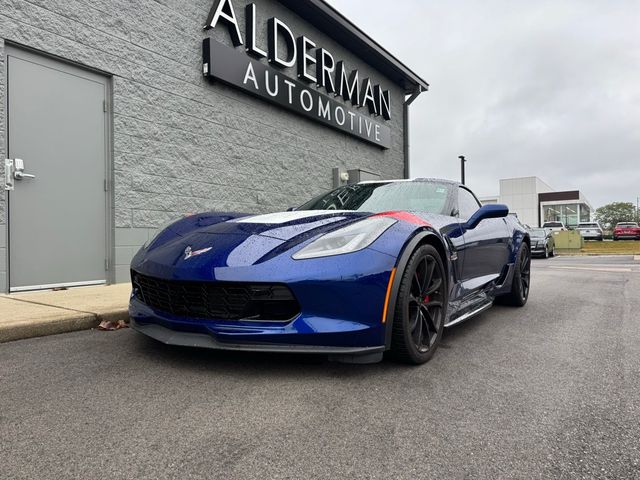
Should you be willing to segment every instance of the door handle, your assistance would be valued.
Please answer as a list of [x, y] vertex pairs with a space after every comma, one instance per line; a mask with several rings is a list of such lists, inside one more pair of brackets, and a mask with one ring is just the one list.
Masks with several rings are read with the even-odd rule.
[[24, 166], [24, 160], [16, 158], [14, 161], [14, 173], [13, 175], [16, 180], [20, 180], [24, 179], [35, 178], [35, 175], [26, 173], [24, 171], [25, 167]]
[[4, 166], [4, 189], [8, 191], [13, 191], [15, 188], [15, 180], [32, 179], [36, 178], [36, 176], [32, 174], [24, 173], [24, 160], [15, 158], [17, 159], [5, 159]]
[[21, 180], [27, 178], [36, 178], [36, 176], [32, 174], [28, 174], [21, 171], [16, 171], [14, 174], [14, 178], [17, 180]]

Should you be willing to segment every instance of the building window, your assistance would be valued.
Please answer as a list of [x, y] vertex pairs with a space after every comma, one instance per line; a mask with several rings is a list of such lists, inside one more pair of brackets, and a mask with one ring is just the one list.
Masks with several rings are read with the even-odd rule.
[[590, 222], [591, 220], [591, 210], [589, 206], [585, 204], [581, 204], [580, 207], [580, 222]]
[[577, 204], [545, 205], [543, 207], [543, 214], [544, 222], [562, 222], [565, 226], [573, 228], [577, 226], [579, 222], [590, 222], [590, 208], [585, 204]]

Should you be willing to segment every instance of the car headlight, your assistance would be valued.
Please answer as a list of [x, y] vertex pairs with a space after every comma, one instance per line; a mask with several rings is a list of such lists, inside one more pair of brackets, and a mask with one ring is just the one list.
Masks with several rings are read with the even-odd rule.
[[389, 217], [371, 217], [322, 236], [297, 252], [291, 258], [298, 260], [331, 256], [355, 252], [363, 249], [369, 246], [389, 228], [398, 221]]

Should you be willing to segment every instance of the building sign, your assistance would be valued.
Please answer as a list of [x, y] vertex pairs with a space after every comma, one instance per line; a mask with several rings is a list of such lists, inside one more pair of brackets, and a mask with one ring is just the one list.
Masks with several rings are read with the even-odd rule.
[[[256, 41], [257, 23], [257, 10], [255, 4], [248, 4], [245, 9], [246, 31], [243, 38], [236, 14], [231, 0], [220, 0], [213, 5], [205, 28], [212, 29], [225, 24], [235, 47], [245, 46], [242, 50], [230, 47], [210, 38], [203, 41], [203, 71], [205, 76], [231, 85], [251, 94], [289, 109], [304, 116], [384, 148], [391, 148], [391, 130], [383, 122], [391, 119], [390, 93], [367, 78], [362, 78], [357, 70], [347, 71], [343, 61], [336, 61], [330, 52], [320, 47], [305, 36], [295, 37], [287, 25], [275, 17], [268, 20], [268, 46], [258, 46]], [[299, 79], [294, 79], [282, 73], [281, 68], [296, 68]], [[263, 63], [260, 59], [267, 59], [268, 63]], [[337, 100], [338, 96], [343, 99], [344, 103]]]

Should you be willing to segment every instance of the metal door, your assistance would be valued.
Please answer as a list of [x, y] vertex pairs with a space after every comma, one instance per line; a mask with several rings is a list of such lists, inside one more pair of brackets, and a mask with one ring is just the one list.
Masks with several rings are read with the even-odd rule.
[[12, 291], [106, 283], [106, 266], [106, 189], [107, 121], [106, 106], [108, 79], [97, 74], [24, 51], [7, 48], [8, 101], [8, 139], [9, 173], [4, 182], [15, 184], [9, 194], [9, 284]]

